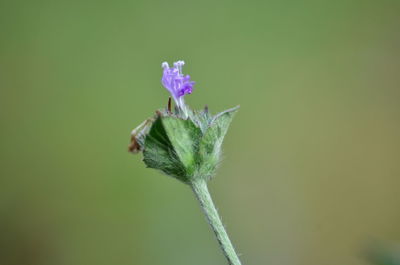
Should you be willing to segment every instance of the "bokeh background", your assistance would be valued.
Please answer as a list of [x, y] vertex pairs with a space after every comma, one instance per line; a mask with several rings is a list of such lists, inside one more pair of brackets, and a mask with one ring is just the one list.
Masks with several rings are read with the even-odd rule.
[[177, 181], [145, 167], [140, 156], [127, 153], [130, 130], [166, 104], [168, 93], [160, 84], [162, 61], [186, 60], [184, 70], [197, 82], [195, 92], [186, 99], [193, 108], [202, 108], [206, 103], [214, 113], [239, 104], [241, 108], [232, 125], [224, 145], [224, 161], [209, 188], [244, 264], [315, 265], [326, 264], [370, 264], [364, 253], [371, 242], [400, 242], [400, 3], [396, 1], [341, 0], [337, 1], [214, 1], [210, 0], [196, 1], [99, 1], [1, 0], [0, 8], [0, 265], [88, 265], [227, 264], [190, 189]]

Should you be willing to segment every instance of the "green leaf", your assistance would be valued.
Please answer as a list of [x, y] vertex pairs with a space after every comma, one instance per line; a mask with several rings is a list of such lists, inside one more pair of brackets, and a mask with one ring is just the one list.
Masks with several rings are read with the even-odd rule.
[[158, 169], [169, 175], [174, 177], [184, 182], [188, 182], [195, 172], [196, 164], [196, 157], [198, 149], [198, 143], [201, 137], [201, 131], [190, 119], [186, 120], [171, 116], [163, 117], [159, 116], [153, 124], [151, 129], [145, 140], [145, 147], [143, 153], [145, 163], [148, 167]]
[[190, 119], [184, 120], [179, 118], [171, 117], [163, 117], [162, 120], [163, 125], [173, 147], [180, 161], [186, 169], [187, 173], [190, 175], [192, 174], [194, 169], [197, 151], [198, 151], [198, 143], [201, 137], [201, 131]]
[[239, 106], [220, 113], [213, 117], [210, 123], [209, 127], [203, 136], [200, 142], [199, 151], [200, 167], [199, 171], [199, 175], [206, 176], [209, 178], [213, 175], [215, 170], [217, 167], [220, 160], [222, 142], [227, 132], [234, 115], [238, 111]]

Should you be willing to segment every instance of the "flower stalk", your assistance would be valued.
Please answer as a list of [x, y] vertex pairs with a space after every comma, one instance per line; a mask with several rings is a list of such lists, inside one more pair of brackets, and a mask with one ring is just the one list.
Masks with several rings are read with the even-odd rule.
[[223, 252], [223, 253], [227, 260], [229, 265], [241, 265], [239, 258], [235, 251], [233, 246], [223, 225], [220, 218], [216, 208], [213, 202], [208, 189], [207, 184], [205, 180], [200, 179], [193, 181], [190, 185], [195, 195], [198, 200], [203, 211], [206, 216], [208, 222], [212, 229]]

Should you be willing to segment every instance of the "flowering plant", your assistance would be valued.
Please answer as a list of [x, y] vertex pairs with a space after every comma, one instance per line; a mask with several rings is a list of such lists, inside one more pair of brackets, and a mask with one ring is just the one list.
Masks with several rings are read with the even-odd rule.
[[183, 61], [176, 61], [171, 69], [166, 62], [162, 63], [163, 73], [161, 83], [170, 92], [176, 108], [172, 109], [172, 103], [170, 97], [166, 108], [156, 111], [156, 115], [146, 120], [132, 131], [129, 149], [132, 153], [143, 152], [143, 160], [147, 167], [156, 169], [189, 185], [194, 192], [208, 220], [227, 259], [229, 264], [240, 265], [240, 261], [229, 239], [210, 196], [207, 186], [207, 181], [215, 175], [215, 171], [220, 161], [222, 143], [234, 115], [239, 107], [232, 108], [213, 116], [209, 112], [207, 107], [200, 111], [191, 110], [184, 102], [184, 96], [193, 92], [195, 82], [191, 81], [189, 75], [182, 74]]

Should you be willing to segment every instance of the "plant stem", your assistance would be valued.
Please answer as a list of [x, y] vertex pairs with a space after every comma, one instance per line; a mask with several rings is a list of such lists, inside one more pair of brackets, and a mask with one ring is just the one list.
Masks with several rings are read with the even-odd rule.
[[213, 231], [224, 254], [228, 261], [229, 265], [242, 265], [234, 249], [232, 244], [222, 223], [208, 190], [206, 181], [202, 179], [193, 181], [190, 185], [192, 189], [196, 196], [202, 208]]

